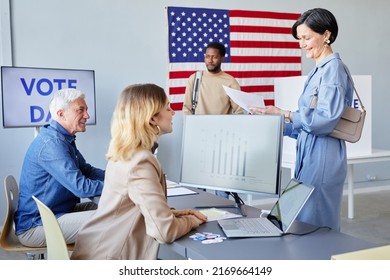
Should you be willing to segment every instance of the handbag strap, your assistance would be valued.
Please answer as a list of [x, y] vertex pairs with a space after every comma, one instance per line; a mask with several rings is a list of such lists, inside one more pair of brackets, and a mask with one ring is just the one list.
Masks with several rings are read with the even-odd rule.
[[343, 64], [345, 63], [342, 63], [344, 68], [347, 73], [348, 77], [351, 81], [353, 86], [353, 88], [355, 92], [361, 107], [363, 111], [366, 111], [364, 106], [358, 93], [355, 87], [354, 82], [348, 68]]
[[358, 98], [358, 100], [360, 104], [363, 111], [366, 111], [364, 106], [356, 89], [354, 85], [354, 90], [356, 94], [356, 95]]

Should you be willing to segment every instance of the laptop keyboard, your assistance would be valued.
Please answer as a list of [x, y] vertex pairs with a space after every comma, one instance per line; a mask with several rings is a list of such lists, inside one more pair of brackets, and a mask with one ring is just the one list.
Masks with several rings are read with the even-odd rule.
[[262, 222], [262, 220], [260, 219], [254, 218], [256, 219], [252, 219], [248, 218], [250, 219], [239, 219], [236, 221], [235, 222], [237, 227], [244, 231], [248, 232], [249, 233], [261, 233], [272, 232], [273, 230], [270, 226]]

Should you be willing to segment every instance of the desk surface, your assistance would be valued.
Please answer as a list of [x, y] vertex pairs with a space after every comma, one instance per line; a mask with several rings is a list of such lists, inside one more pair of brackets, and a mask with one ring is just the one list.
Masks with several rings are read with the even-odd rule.
[[[304, 260], [314, 259], [319, 260], [330, 260], [332, 255], [370, 248], [379, 246], [353, 237], [333, 230], [323, 229], [317, 231], [303, 236], [293, 235], [288, 235], [281, 237], [253, 238], [227, 239], [221, 243], [207, 244], [203, 244], [199, 241], [192, 240], [189, 236], [195, 232], [208, 232], [224, 234], [216, 222], [207, 222], [194, 231], [171, 244], [167, 244], [161, 245], [164, 250], [171, 250], [183, 257], [189, 259], [250, 259], [285, 260], [289, 259]], [[168, 198], [170, 206], [180, 209], [193, 208], [196, 206], [205, 205], [213, 206], [230, 204], [234, 204], [233, 202], [203, 191], [197, 190], [200, 194]], [[296, 222], [290, 232], [308, 232], [313, 229], [311, 226]], [[259, 209], [247, 206], [248, 216], [259, 216]]]

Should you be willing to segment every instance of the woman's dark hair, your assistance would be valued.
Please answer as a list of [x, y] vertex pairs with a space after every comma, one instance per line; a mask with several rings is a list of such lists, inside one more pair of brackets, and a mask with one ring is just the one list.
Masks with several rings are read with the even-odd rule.
[[292, 27], [292, 34], [294, 38], [299, 39], [297, 35], [297, 28], [299, 25], [304, 24], [312, 30], [317, 33], [323, 35], [327, 29], [331, 34], [329, 39], [330, 41], [329, 45], [335, 41], [338, 34], [338, 25], [336, 19], [333, 14], [329, 11], [325, 9], [321, 8], [316, 8], [307, 11], [302, 14]]

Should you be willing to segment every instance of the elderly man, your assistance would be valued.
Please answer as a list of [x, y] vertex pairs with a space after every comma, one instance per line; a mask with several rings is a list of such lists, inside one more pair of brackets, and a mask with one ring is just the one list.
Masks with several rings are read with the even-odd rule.
[[88, 164], [75, 145], [76, 132], [86, 132], [86, 123], [89, 118], [88, 109], [85, 99], [85, 95], [80, 91], [75, 89], [63, 89], [54, 93], [49, 107], [52, 120], [50, 124], [43, 127], [31, 144], [25, 156], [21, 172], [18, 209], [15, 215], [16, 233], [21, 243], [27, 246], [36, 247], [46, 246], [44, 231], [37, 207], [31, 195], [34, 195], [51, 209], [57, 218], [63, 232], [66, 242], [70, 244], [75, 242], [76, 235], [80, 227], [94, 212], [97, 207], [96, 203], [90, 202], [80, 203], [80, 198], [88, 198], [101, 195], [104, 179], [105, 171]]

